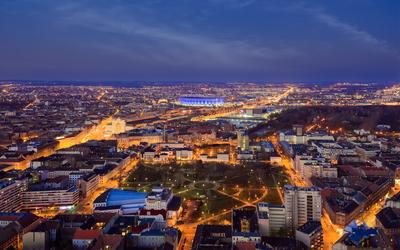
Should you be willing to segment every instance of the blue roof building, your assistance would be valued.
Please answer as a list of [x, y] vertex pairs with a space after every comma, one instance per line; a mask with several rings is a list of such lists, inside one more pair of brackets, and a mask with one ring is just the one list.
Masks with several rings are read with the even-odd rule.
[[124, 214], [129, 213], [137, 212], [138, 208], [143, 208], [145, 204], [145, 200], [148, 194], [145, 192], [139, 192], [127, 190], [115, 189], [109, 189], [97, 197], [93, 203], [94, 210], [107, 210], [107, 208], [114, 210], [118, 208], [118, 207], [122, 210]]

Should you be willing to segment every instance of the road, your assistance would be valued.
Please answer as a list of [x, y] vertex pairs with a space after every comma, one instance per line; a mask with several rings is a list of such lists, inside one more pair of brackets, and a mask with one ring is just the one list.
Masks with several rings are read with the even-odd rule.
[[26, 105], [23, 109], [23, 111], [24, 111], [34, 106], [35, 104], [40, 102], [40, 101], [35, 93], [34, 97], [35, 99], [31, 102]]
[[391, 189], [390, 190], [385, 196], [386, 197], [382, 198], [377, 202], [363, 212], [356, 220], [359, 222], [364, 222], [370, 227], [375, 227], [376, 225], [376, 218], [375, 216], [382, 208], [383, 210], [386, 200], [390, 198], [394, 195], [400, 191], [400, 186], [398, 185], [397, 185]]
[[[273, 143], [277, 153], [281, 156], [282, 160], [281, 164], [285, 169], [286, 173], [291, 177], [289, 179], [292, 185], [301, 186], [309, 186], [310, 184], [305, 181], [295, 169], [294, 171], [291, 161], [288, 156], [285, 155], [279, 143], [277, 135], [273, 135], [268, 139]], [[323, 231], [324, 243], [324, 250], [330, 250], [335, 242], [342, 236], [343, 232], [343, 228], [337, 225], [333, 224], [329, 217], [327, 213], [323, 210], [322, 212], [321, 223]], [[279, 189], [281, 198], [283, 197], [282, 190]]]
[[[204, 219], [199, 219], [198, 221], [191, 223], [187, 223], [180, 225], [176, 225], [176, 227], [180, 229], [182, 233], [182, 245], [177, 249], [183, 250], [187, 250], [191, 249], [191, 245], [196, 231], [197, 226], [202, 224], [206, 224], [210, 222], [218, 219], [226, 215], [231, 213], [233, 211], [228, 209], [224, 211], [206, 218]], [[250, 206], [254, 206], [258, 203], [262, 201], [268, 194], [268, 189], [266, 188], [262, 190], [265, 192], [261, 195], [261, 197], [251, 202], [246, 201], [248, 200], [239, 199], [239, 198], [221, 191], [217, 191], [221, 194], [229, 197], [239, 201], [243, 203], [243, 205], [237, 207], [236, 209], [239, 209]]]
[[[80, 133], [72, 137], [58, 139], [59, 143], [57, 147], [49, 149], [46, 149], [35, 154], [35, 155], [25, 162], [23, 168], [26, 169], [29, 165], [32, 160], [45, 156], [48, 156], [54, 153], [58, 150], [65, 148], [71, 147], [91, 140], [104, 140], [104, 132], [106, 124], [110, 122], [113, 118], [112, 117], [120, 111], [118, 109], [114, 114], [104, 119], [98, 124], [86, 129]], [[121, 181], [126, 179], [130, 171], [134, 169], [138, 162], [138, 159], [132, 159], [124, 168], [113, 176], [109, 178], [110, 180], [104, 185], [100, 187], [93, 193], [90, 196], [83, 199], [77, 204], [75, 212], [82, 213], [92, 213], [92, 204], [95, 198], [107, 189], [110, 188], [119, 188]], [[57, 210], [50, 210], [46, 212], [37, 211], [36, 213], [44, 217], [50, 217], [62, 212]]]
[[138, 161], [138, 159], [132, 159], [128, 164], [117, 173], [113, 176], [105, 183], [89, 196], [81, 200], [80, 201], [76, 206], [76, 210], [73, 212], [84, 214], [89, 214], [93, 212], [93, 201], [102, 193], [108, 189], [114, 188], [118, 188], [121, 186], [121, 182], [125, 181], [131, 171], [134, 170], [137, 165]]
[[57, 139], [58, 145], [54, 147], [50, 147], [40, 150], [32, 155], [29, 156], [15, 168], [18, 170], [24, 170], [30, 166], [30, 162], [41, 157], [46, 157], [54, 153], [58, 150], [70, 147], [86, 142], [90, 140], [101, 140], [108, 139], [104, 137], [105, 125], [111, 121], [112, 117], [113, 116], [109, 116], [101, 121], [98, 125], [94, 125], [91, 127], [85, 129], [79, 133], [77, 135], [65, 138], [63, 137]]

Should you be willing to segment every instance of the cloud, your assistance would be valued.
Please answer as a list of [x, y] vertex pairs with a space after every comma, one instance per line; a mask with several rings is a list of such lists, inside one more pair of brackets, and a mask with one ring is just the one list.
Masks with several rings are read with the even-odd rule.
[[322, 12], [318, 12], [314, 14], [320, 21], [333, 28], [335, 28], [344, 33], [349, 35], [355, 39], [374, 46], [380, 46], [384, 47], [386, 43], [386, 42], [383, 41], [376, 38], [369, 33], [365, 31], [361, 30], [354, 26], [344, 22], [340, 21], [335, 17]]
[[[231, 79], [238, 77], [244, 79], [303, 79], [334, 78], [338, 76], [367, 78], [376, 74], [398, 76], [398, 48], [394, 42], [397, 38], [389, 33], [391, 28], [377, 34], [370, 32], [369, 26], [357, 26], [351, 23], [352, 17], [345, 13], [339, 17], [334, 14], [342, 8], [341, 4], [320, 4], [326, 8], [311, 6], [312, 2], [269, 0], [210, 0], [196, 1], [178, 0], [174, 1], [154, 0], [139, 1], [79, 0], [64, 1], [60, 0], [4, 0], [0, 2], [0, 11], [7, 12], [0, 17], [5, 25], [0, 25], [2, 33], [7, 34], [1, 44], [0, 49], [4, 58], [2, 68], [4, 72], [13, 70], [17, 73], [25, 69], [35, 72], [42, 69], [43, 74], [54, 74], [58, 71], [65, 75], [65, 68], [82, 75], [96, 75], [121, 78], [164, 78]], [[392, 20], [382, 10], [380, 23], [387, 23]], [[19, 62], [15, 52], [24, 56], [24, 62]], [[387, 42], [379, 37], [380, 33], [386, 36]], [[369, 24], [373, 20], [366, 20], [365, 25]], [[329, 10], [327, 6], [335, 7]]]
[[[120, 8], [116, 8], [109, 10], [90, 9], [86, 8], [73, 9], [69, 8], [59, 7], [64, 16], [63, 21], [69, 25], [75, 25], [99, 32], [122, 36], [124, 40], [128, 41], [131, 39], [136, 41], [140, 40], [141, 45], [133, 44], [124, 44], [120, 42], [113, 43], [113, 46], [117, 46], [120, 48], [112, 48], [110, 51], [118, 52], [135, 58], [139, 57], [144, 58], [143, 53], [147, 53], [150, 59], [165, 63], [180, 65], [191, 63], [207, 67], [219, 66], [220, 67], [230, 67], [239, 68], [254, 67], [253, 62], [260, 62], [269, 63], [286, 58], [296, 57], [302, 54], [297, 50], [290, 47], [272, 47], [256, 45], [246, 40], [232, 40], [217, 38], [197, 32], [182, 30], [175, 27], [168, 26], [158, 21], [154, 22], [146, 22], [146, 18], [142, 17], [141, 13], [135, 12], [126, 13]], [[100, 46], [104, 49], [107, 46]], [[142, 51], [138, 50], [139, 45]]]
[[324, 24], [332, 28], [337, 30], [342, 33], [348, 35], [350, 39], [356, 40], [380, 50], [384, 52], [394, 52], [394, 49], [390, 47], [386, 41], [378, 38], [366, 31], [361, 29], [354, 25], [345, 22], [340, 20], [336, 17], [327, 13], [321, 8], [312, 8], [306, 7], [302, 4], [296, 6], [296, 7], [305, 11], [310, 14], [319, 21]]
[[257, 1], [255, 0], [210, 0], [211, 3], [217, 4], [221, 4], [234, 8], [238, 8], [238, 9], [246, 7], [251, 5]]
[[375, 36], [367, 31], [360, 28], [352, 24], [339, 19], [339, 18], [326, 12], [324, 8], [314, 6], [310, 6], [307, 2], [302, 1], [298, 1], [287, 3], [288, 2], [283, 3], [280, 1], [273, 1], [264, 7], [267, 9], [282, 12], [301, 13], [309, 15], [316, 20], [323, 24], [344, 34], [348, 36], [349, 39], [355, 40], [379, 50], [382, 52], [387, 52], [394, 53], [398, 55], [399, 51], [389, 45], [388, 42]]

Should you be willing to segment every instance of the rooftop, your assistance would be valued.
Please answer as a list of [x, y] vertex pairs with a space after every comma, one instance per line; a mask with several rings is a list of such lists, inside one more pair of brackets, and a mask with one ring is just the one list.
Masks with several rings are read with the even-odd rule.
[[139, 192], [126, 190], [116, 189], [109, 189], [100, 195], [95, 199], [94, 203], [104, 203], [104, 202], [108, 205], [106, 206], [123, 205], [133, 203], [144, 203], [147, 193], [143, 192]]
[[400, 200], [400, 192], [397, 193], [387, 200], [396, 201], [394, 202], [399, 202]]
[[288, 190], [295, 191], [320, 191], [320, 188], [315, 186], [304, 187], [289, 185], [285, 185], [284, 187], [285, 191], [290, 191]]
[[101, 231], [99, 230], [87, 230], [77, 229], [74, 234], [73, 239], [84, 240], [89, 240], [98, 238], [101, 234]]
[[231, 244], [230, 240], [232, 236], [232, 230], [231, 226], [225, 225], [197, 225], [196, 231], [192, 246], [192, 249], [231, 249]]
[[309, 221], [307, 222], [301, 226], [297, 228], [297, 231], [299, 231], [305, 234], [307, 234], [309, 235], [314, 233], [315, 232], [322, 230], [321, 222], [319, 221]]
[[[245, 208], [241, 209], [234, 209], [232, 212], [232, 229], [235, 234], [239, 232], [248, 233], [252, 232], [250, 233], [258, 232], [258, 228], [256, 211], [255, 208]], [[248, 224], [248, 228], [241, 228], [244, 224]], [[245, 223], [243, 224], [243, 222], [247, 222]]]
[[168, 204], [167, 206], [167, 210], [172, 211], [178, 211], [182, 204], [182, 200], [181, 197], [177, 196], [173, 196], [171, 200]]
[[40, 220], [40, 218], [34, 214], [27, 212], [16, 213], [12, 212], [0, 212], [0, 221], [13, 221], [18, 222], [21, 226], [25, 228], [33, 223], [38, 220]]
[[399, 229], [400, 227], [400, 209], [398, 208], [385, 207], [376, 215], [376, 219], [382, 224], [384, 228], [389, 229]]
[[367, 244], [371, 248], [377, 248], [389, 246], [389, 242], [385, 235], [377, 228], [370, 228], [364, 224], [358, 225], [353, 222], [345, 228], [345, 234], [340, 238], [336, 244], [340, 243], [349, 246], [361, 247]]

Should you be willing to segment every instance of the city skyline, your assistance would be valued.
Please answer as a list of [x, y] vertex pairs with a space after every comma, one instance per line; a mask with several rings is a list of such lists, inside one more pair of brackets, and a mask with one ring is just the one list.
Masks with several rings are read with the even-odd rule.
[[163, 1], [71, 1], [67, 3], [59, 1], [27, 1], [1, 1], [0, 6], [0, 33], [3, 34], [0, 50], [3, 59], [0, 63], [0, 78], [22, 80], [141, 81], [254, 81], [281, 82], [366, 82], [389, 83], [399, 81], [400, 63], [400, 35], [397, 31], [400, 23], [398, 12], [400, 5], [399, 1], [345, 1], [325, 2], [305, 1], [301, 2], [216, 0], [196, 2], [192, 1], [176, 1], [167, 3]]
[[67, 249], [153, 249], [158, 248], [179, 250], [214, 249], [314, 249], [318, 250], [361, 249], [367, 244], [386, 249], [399, 249], [400, 183], [400, 84], [388, 85], [339, 83], [326, 85], [264, 84], [237, 83], [233, 84], [141, 84], [135, 87], [117, 86], [88, 86], [41, 84], [5, 81], [0, 84], [0, 225], [0, 249]]
[[400, 0], [339, 0], [335, 1], [289, 0], [0, 0], [0, 250], [56, 250], [60, 249], [111, 250], [135, 249], [140, 250], [391, 250], [400, 249], [400, 31]]

